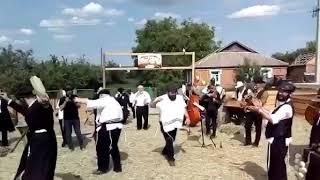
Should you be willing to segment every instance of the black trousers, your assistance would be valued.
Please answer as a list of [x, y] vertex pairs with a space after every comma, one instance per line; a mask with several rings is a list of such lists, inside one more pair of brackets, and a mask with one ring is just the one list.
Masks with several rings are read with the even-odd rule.
[[121, 169], [121, 163], [120, 154], [118, 146], [118, 143], [121, 132], [121, 129], [116, 129], [109, 131], [106, 130], [106, 126], [102, 124], [101, 128], [97, 134], [96, 149], [98, 160], [97, 162], [98, 166], [98, 170], [105, 172], [109, 169], [109, 164], [110, 154], [111, 154], [113, 161], [114, 166], [114, 170], [118, 170]]
[[132, 103], [129, 103], [129, 107], [131, 108], [133, 114], [133, 118], [135, 118], [136, 117], [136, 113], [135, 108]]
[[137, 129], [141, 129], [142, 127], [142, 117], [144, 120], [143, 128], [146, 129], [148, 128], [148, 123], [149, 107], [147, 106], [138, 106], [136, 107], [137, 123]]
[[129, 111], [127, 107], [123, 107], [122, 109], [123, 113], [123, 122], [122, 120], [123, 124], [126, 124], [129, 114]]
[[245, 113], [245, 138], [246, 144], [250, 144], [252, 143], [251, 132], [253, 123], [255, 127], [255, 130], [256, 134], [254, 143], [255, 145], [259, 145], [260, 140], [261, 136], [262, 122], [262, 116], [254, 112], [247, 112], [249, 113]]
[[217, 121], [217, 115], [218, 111], [217, 110], [209, 111], [207, 109], [206, 116], [206, 129], [208, 133], [209, 133], [212, 128], [213, 132], [213, 135], [216, 135]]
[[312, 127], [310, 137], [310, 141], [309, 146], [311, 147], [312, 144], [315, 143], [317, 144], [320, 143], [320, 124], [318, 125], [317, 126], [317, 121], [315, 121], [315, 123]]
[[[22, 176], [22, 180], [33, 180], [37, 179], [46, 180], [54, 180], [54, 174], [56, 166], [57, 154], [57, 143], [54, 131], [51, 132], [36, 134], [29, 135], [28, 142], [24, 149], [20, 162], [15, 178]], [[28, 156], [28, 152], [30, 152], [29, 154]]]
[[174, 151], [173, 142], [174, 142], [176, 137], [177, 129], [171, 130], [173, 131], [166, 132], [164, 131], [162, 123], [160, 121], [160, 125], [161, 131], [164, 137], [166, 143], [164, 148], [162, 152], [163, 155], [166, 155], [169, 161], [173, 161], [175, 160], [174, 157]]
[[62, 119], [59, 119], [59, 122], [61, 133], [63, 140], [62, 144], [66, 144], [66, 139], [65, 130], [63, 124], [64, 126], [63, 121]]
[[79, 119], [75, 119], [73, 120], [64, 120], [64, 125], [66, 138], [66, 142], [71, 150], [72, 148], [73, 150], [74, 146], [72, 140], [72, 127], [73, 127], [75, 132], [80, 146], [83, 146], [83, 140], [80, 128], [80, 121]]
[[2, 134], [2, 146], [8, 146], [9, 145], [8, 140], [8, 131], [4, 129], [5, 130], [1, 130]]
[[268, 180], [287, 180], [287, 172], [286, 167], [285, 158], [287, 154], [288, 147], [287, 147], [285, 142], [285, 138], [274, 138], [273, 144], [269, 145], [270, 150], [269, 159], [270, 159], [269, 163]]

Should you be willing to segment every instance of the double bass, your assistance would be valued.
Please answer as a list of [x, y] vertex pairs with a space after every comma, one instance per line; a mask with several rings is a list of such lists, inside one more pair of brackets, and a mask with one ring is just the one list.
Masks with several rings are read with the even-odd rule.
[[193, 90], [191, 90], [191, 95], [190, 93], [189, 99], [187, 105], [187, 110], [190, 120], [190, 126], [193, 127], [197, 125], [201, 120], [201, 115], [200, 111], [198, 107], [193, 104], [199, 104], [200, 97], [199, 96], [195, 94]]

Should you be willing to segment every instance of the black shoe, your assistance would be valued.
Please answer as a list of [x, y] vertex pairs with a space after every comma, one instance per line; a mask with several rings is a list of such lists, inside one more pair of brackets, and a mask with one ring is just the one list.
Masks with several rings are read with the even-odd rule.
[[62, 147], [64, 148], [66, 145], [67, 144], [63, 142], [61, 146]]
[[206, 133], [207, 136], [210, 135], [210, 130], [207, 130]]
[[80, 145], [80, 150], [84, 150], [86, 148], [82, 145]]
[[137, 128], [137, 130], [141, 130], [143, 128]]
[[145, 130], [148, 130], [148, 128], [146, 127], [142, 128]]
[[210, 137], [211, 139], [216, 138], [216, 133], [215, 135], [214, 133], [210, 135]]
[[92, 173], [92, 174], [96, 175], [100, 175], [105, 174], [108, 172], [106, 171], [97, 170]]
[[74, 151], [74, 147], [72, 147], [70, 148], [69, 146], [70, 151], [74, 152], [72, 151]]
[[259, 143], [256, 143], [256, 142], [252, 144], [254, 147], [258, 147], [259, 145]]
[[249, 146], [253, 144], [249, 142], [248, 142], [247, 142], [243, 145], [245, 146]]
[[170, 166], [175, 166], [175, 161], [173, 160], [169, 160], [168, 162]]
[[117, 173], [118, 173], [122, 172], [122, 168], [121, 167], [119, 168], [114, 168], [113, 171]]

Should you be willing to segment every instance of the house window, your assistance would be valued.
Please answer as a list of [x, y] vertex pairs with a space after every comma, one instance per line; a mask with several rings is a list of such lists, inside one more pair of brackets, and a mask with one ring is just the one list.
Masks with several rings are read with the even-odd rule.
[[260, 70], [260, 74], [263, 76], [264, 80], [265, 80], [269, 79], [273, 77], [273, 69], [271, 68], [261, 68]]
[[214, 78], [216, 83], [216, 84], [221, 85], [221, 77], [222, 71], [220, 70], [210, 70], [210, 79]]

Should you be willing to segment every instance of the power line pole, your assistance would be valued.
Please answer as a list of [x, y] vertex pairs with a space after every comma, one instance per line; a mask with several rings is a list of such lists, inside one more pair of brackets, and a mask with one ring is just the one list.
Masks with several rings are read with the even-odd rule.
[[317, 21], [316, 38], [316, 44], [317, 48], [316, 53], [316, 69], [315, 73], [316, 83], [319, 84], [320, 84], [320, 34], [319, 30], [320, 20], [320, 0], [317, 0], [317, 7], [313, 10], [313, 14], [314, 18], [316, 15]]

